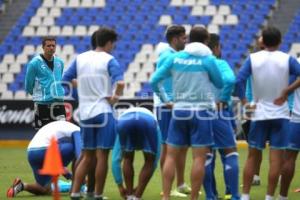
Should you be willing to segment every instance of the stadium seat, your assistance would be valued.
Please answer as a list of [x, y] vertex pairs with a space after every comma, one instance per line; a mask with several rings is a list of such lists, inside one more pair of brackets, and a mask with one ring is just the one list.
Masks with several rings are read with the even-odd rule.
[[55, 3], [54, 5], [55, 0], [44, 0], [42, 5], [44, 6], [42, 7], [50, 8], [54, 7]]
[[172, 24], [172, 20], [171, 16], [167, 15], [163, 15], [160, 17], [159, 24], [163, 26], [167, 26]]

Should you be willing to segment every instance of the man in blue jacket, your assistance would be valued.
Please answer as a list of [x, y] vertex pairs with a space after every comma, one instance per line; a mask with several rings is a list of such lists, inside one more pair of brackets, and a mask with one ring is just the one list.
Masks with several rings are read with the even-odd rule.
[[[175, 53], [184, 49], [187, 39], [186, 32], [184, 27], [180, 25], [173, 25], [167, 28], [166, 35], [166, 39], [168, 43], [159, 43], [157, 47], [158, 61], [157, 59], [156, 69], [159, 69], [167, 59]], [[156, 114], [159, 126], [161, 131], [162, 137], [162, 148], [160, 162], [161, 170], [163, 169], [164, 161], [165, 163], [167, 144], [166, 146], [166, 141], [168, 133], [172, 113], [172, 109], [168, 108], [163, 102], [161, 102], [157, 95], [154, 94], [154, 105], [156, 110]], [[178, 197], [186, 197], [191, 192], [191, 188], [185, 183], [184, 178], [185, 167], [187, 151], [188, 148], [182, 148], [180, 155], [178, 160], [176, 164], [176, 173], [177, 185], [176, 189], [172, 190], [171, 196]], [[172, 98], [172, 78], [167, 78], [169, 79], [164, 80], [162, 85], [164, 90], [171, 100]]]
[[34, 125], [36, 129], [38, 129], [43, 126], [50, 122], [57, 120], [65, 119], [65, 109], [63, 104], [64, 90], [61, 83], [64, 66], [63, 61], [59, 57], [55, 56], [56, 45], [56, 41], [54, 37], [45, 37], [42, 42], [43, 54], [39, 54], [33, 57], [27, 65], [27, 70], [25, 80], [25, 89], [27, 93], [31, 94], [34, 102], [34, 108], [35, 112]]
[[[216, 34], [210, 34], [210, 40], [208, 45], [213, 52], [213, 53], [217, 58], [217, 64], [220, 71], [221, 72], [224, 85], [222, 89], [215, 89], [215, 98], [217, 109], [216, 117], [213, 121], [213, 135], [215, 144], [212, 148], [220, 151], [222, 159], [223, 166], [226, 188], [228, 190], [226, 193], [230, 192], [233, 196], [228, 199], [236, 200], [240, 199], [239, 190], [239, 185], [238, 183], [239, 175], [238, 154], [236, 148], [236, 144], [234, 130], [232, 123], [234, 116], [232, 116], [231, 99], [231, 94], [232, 94], [235, 82], [235, 76], [233, 71], [229, 65], [226, 61], [220, 58], [221, 52], [220, 37]], [[217, 194], [214, 182], [214, 169], [215, 155], [213, 152], [207, 153], [206, 170], [204, 181], [204, 187], [206, 194], [206, 200], [213, 200], [217, 198]]]
[[[217, 67], [216, 60], [211, 51], [206, 45], [209, 39], [209, 35], [207, 31], [204, 27], [194, 27], [191, 31], [189, 37], [190, 42], [183, 51], [176, 53], [167, 60], [152, 76], [150, 82], [155, 93], [160, 97], [161, 101], [166, 103], [171, 107], [173, 103], [173, 112], [167, 139], [167, 154], [165, 163], [163, 169], [163, 200], [170, 200], [170, 192], [175, 172], [175, 165], [180, 149], [192, 146], [193, 160], [191, 175], [191, 184], [192, 188], [191, 195], [191, 199], [195, 200], [198, 198], [199, 192], [203, 179], [205, 168], [206, 154], [211, 146], [213, 145], [212, 122], [209, 110], [214, 108], [214, 93], [212, 89], [211, 84], [218, 88], [223, 88], [222, 76]], [[173, 96], [172, 103], [165, 92], [159, 87], [162, 81], [172, 76]]]
[[[117, 129], [118, 135], [113, 149], [112, 158], [112, 170], [115, 182], [118, 186], [120, 193], [120, 195], [128, 200], [140, 200], [145, 189], [153, 174], [160, 156], [160, 133], [157, 122], [154, 115], [146, 108], [134, 107], [126, 110], [119, 118], [117, 124]], [[136, 188], [133, 187], [134, 179], [134, 171], [133, 167], [134, 155], [136, 150], [142, 150], [145, 159], [144, 165], [139, 175], [138, 183]], [[121, 164], [122, 159], [123, 161], [123, 171], [125, 186], [123, 183]]]

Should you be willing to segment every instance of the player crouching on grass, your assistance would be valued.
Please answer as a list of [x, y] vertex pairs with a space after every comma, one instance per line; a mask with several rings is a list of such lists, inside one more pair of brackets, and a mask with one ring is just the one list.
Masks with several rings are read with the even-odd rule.
[[[54, 137], [57, 139], [64, 167], [67, 167], [70, 162], [73, 161], [73, 165], [78, 157], [79, 158], [81, 150], [81, 143], [80, 128], [72, 123], [65, 121], [56, 121], [48, 124], [44, 126], [38, 131], [30, 142], [27, 149], [28, 161], [32, 169], [36, 183], [24, 183], [20, 178], [16, 178], [13, 183], [11, 187], [7, 191], [7, 197], [11, 198], [15, 197], [18, 193], [22, 191], [26, 191], [36, 195], [47, 195], [51, 193], [51, 176], [45, 175], [40, 175], [38, 171], [42, 168], [47, 148], [50, 144], [51, 138]], [[71, 178], [70, 174], [64, 176], [67, 178]]]
[[[146, 187], [150, 180], [157, 165], [160, 155], [160, 133], [157, 122], [153, 114], [145, 108], [137, 108], [133, 107], [125, 111], [119, 118], [117, 122], [117, 129], [118, 135], [113, 149], [112, 158], [112, 170], [114, 179], [119, 188], [120, 194], [125, 200], [140, 200]], [[136, 188], [134, 188], [134, 170], [133, 165], [135, 150], [142, 150], [144, 157], [144, 164], [139, 175], [138, 184]], [[121, 167], [121, 162], [123, 159], [123, 171], [125, 186], [124, 188]]]

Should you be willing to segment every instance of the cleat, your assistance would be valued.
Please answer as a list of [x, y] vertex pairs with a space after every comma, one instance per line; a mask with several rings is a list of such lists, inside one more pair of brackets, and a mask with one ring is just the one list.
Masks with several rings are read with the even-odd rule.
[[294, 193], [299, 193], [300, 192], [300, 188], [298, 188], [294, 190]]
[[170, 196], [175, 197], [179, 197], [183, 198], [187, 197], [187, 195], [178, 191], [175, 189], [176, 190], [172, 190], [170, 194]]
[[261, 184], [260, 180], [253, 180], [251, 185], [254, 186], [259, 186]]
[[[175, 197], [185, 198], [188, 196], [185, 194], [181, 193], [176, 190], [172, 190], [170, 194], [170, 196]], [[160, 196], [163, 196], [163, 192], [160, 192]]]
[[191, 193], [191, 189], [188, 185], [184, 183], [184, 184], [178, 187], [177, 186], [177, 191], [184, 194], [190, 194]]
[[227, 194], [224, 196], [224, 200], [231, 200], [232, 199], [232, 195], [231, 194]]
[[22, 179], [16, 178], [13, 183], [11, 187], [7, 190], [7, 196], [8, 198], [12, 198], [14, 197], [20, 192], [24, 189], [24, 186], [21, 180]]

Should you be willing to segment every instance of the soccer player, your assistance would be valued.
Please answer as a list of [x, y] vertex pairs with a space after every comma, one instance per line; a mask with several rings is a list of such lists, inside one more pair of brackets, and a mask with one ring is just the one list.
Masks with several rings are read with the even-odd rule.
[[266, 49], [261, 51], [251, 54], [247, 59], [240, 70], [237, 77], [237, 83], [238, 95], [244, 106], [248, 103], [245, 97], [245, 84], [247, 79], [251, 76], [253, 99], [256, 105], [250, 107], [256, 108], [252, 114], [250, 130], [248, 138], [249, 150], [247, 159], [244, 170], [243, 179], [243, 189], [242, 200], [250, 200], [250, 195], [251, 183], [253, 179], [254, 172], [258, 165], [258, 159], [261, 152], [265, 147], [266, 140], [269, 139], [270, 149], [270, 163], [267, 192], [265, 199], [272, 200], [275, 192], [281, 169], [284, 149], [287, 144], [287, 137], [289, 121], [289, 108], [286, 102], [280, 106], [273, 104], [274, 99], [279, 96], [282, 90], [288, 86], [289, 80], [289, 75], [299, 76], [300, 72], [300, 67], [296, 59], [278, 50], [281, 40], [281, 33], [276, 27], [267, 27], [262, 31], [263, 43]]
[[[212, 126], [209, 111], [213, 106], [214, 103], [213, 92], [210, 85], [213, 84], [218, 88], [223, 88], [223, 83], [221, 75], [216, 64], [216, 60], [211, 51], [206, 45], [209, 39], [209, 35], [205, 27], [193, 27], [189, 36], [190, 44], [186, 45], [184, 50], [173, 55], [152, 75], [150, 82], [155, 93], [160, 97], [161, 101], [171, 107], [174, 102], [171, 121], [167, 138], [167, 153], [165, 163], [163, 167], [163, 200], [169, 200], [170, 196], [170, 192], [175, 172], [175, 165], [179, 155], [180, 149], [192, 146], [193, 161], [191, 175], [191, 185], [192, 189], [190, 199], [195, 200], [198, 198], [199, 192], [203, 179], [205, 168], [206, 155], [208, 148], [213, 145]], [[164, 91], [160, 92], [160, 82], [172, 76], [173, 96], [172, 102]]]
[[[221, 50], [220, 39], [217, 34], [210, 34], [210, 39], [208, 44], [214, 55], [218, 58], [216, 62], [219, 70], [221, 72], [224, 85], [222, 89], [215, 89], [215, 99], [217, 107], [216, 119], [213, 120], [212, 124], [213, 136], [215, 144], [214, 143], [213, 149], [218, 149], [222, 151], [222, 160], [226, 186], [229, 188], [232, 196], [230, 199], [235, 200], [240, 200], [239, 190], [239, 186], [238, 181], [239, 175], [238, 154], [236, 148], [236, 144], [234, 131], [232, 126], [231, 105], [231, 94], [232, 94], [235, 82], [235, 76], [233, 71], [229, 65], [226, 61], [220, 58], [221, 54]], [[213, 193], [216, 191], [215, 186], [213, 183], [214, 179], [214, 154], [211, 152], [207, 154], [206, 168], [205, 169], [206, 171], [204, 181], [204, 187], [206, 194], [206, 200], [213, 200], [217, 198], [217, 194]]]
[[[158, 70], [168, 58], [176, 52], [183, 50], [185, 46], [187, 38], [185, 28], [179, 25], [173, 25], [167, 28], [166, 35], [166, 39], [169, 44], [163, 43], [159, 43], [157, 49], [157, 53], [159, 56], [156, 67]], [[159, 98], [154, 93], [154, 105], [156, 109], [156, 113], [159, 125], [162, 135], [162, 149], [160, 165], [162, 171], [165, 160], [166, 154], [166, 140], [168, 132], [171, 116], [172, 110], [165, 105], [165, 104], [161, 102]], [[191, 188], [184, 182], [184, 175], [186, 158], [187, 150], [189, 148], [183, 148], [180, 152], [180, 158], [176, 164], [177, 189], [176, 189], [171, 192], [171, 196], [180, 197], [185, 197], [191, 192]], [[163, 88], [171, 100], [172, 98], [172, 80], [173, 79], [169, 78], [163, 81]]]
[[51, 176], [45, 175], [40, 175], [39, 171], [43, 166], [46, 151], [53, 136], [57, 139], [64, 167], [67, 167], [70, 162], [78, 159], [81, 152], [81, 141], [80, 128], [72, 123], [65, 121], [55, 121], [48, 124], [44, 126], [38, 131], [30, 142], [27, 149], [28, 161], [32, 169], [33, 173], [36, 183], [24, 183], [21, 179], [17, 178], [14, 180], [13, 184], [7, 191], [7, 198], [15, 197], [18, 193], [22, 191], [26, 191], [36, 195], [43, 195], [50, 194], [51, 190]]
[[27, 70], [25, 78], [25, 89], [27, 93], [31, 94], [34, 102], [35, 113], [34, 124], [35, 128], [38, 129], [48, 123], [56, 120], [65, 119], [65, 108], [63, 103], [64, 91], [61, 83], [64, 66], [63, 61], [59, 57], [55, 56], [56, 44], [56, 39], [53, 37], [44, 37], [42, 43], [43, 50], [43, 54], [37, 55], [33, 57], [27, 66]]
[[[128, 200], [140, 200], [146, 187], [152, 176], [160, 156], [160, 133], [157, 122], [154, 115], [150, 111], [145, 108], [132, 107], [128, 109], [120, 115], [116, 127], [118, 134], [113, 150], [112, 157], [112, 170], [115, 182], [118, 186], [120, 193], [120, 195]], [[133, 166], [135, 151], [142, 150], [144, 157], [144, 164], [139, 175], [137, 187], [134, 187], [134, 171]], [[124, 179], [125, 185], [123, 184], [122, 171], [123, 170]], [[121, 163], [123, 159], [123, 167], [121, 171]]]
[[[281, 97], [275, 100], [276, 104], [280, 105], [288, 99], [288, 95], [294, 91], [292, 111], [290, 123], [290, 129], [288, 133], [288, 144], [285, 152], [284, 153], [284, 163], [282, 169], [281, 176], [280, 193], [279, 200], [288, 200], [288, 191], [292, 180], [294, 176], [297, 156], [300, 149], [299, 135], [300, 119], [300, 109], [299, 105], [300, 95], [300, 83], [299, 78], [298, 80], [285, 89], [283, 91]], [[283, 101], [279, 102], [280, 98], [283, 98]], [[298, 63], [300, 60], [298, 58]]]
[[123, 91], [124, 86], [123, 77], [123, 70], [115, 58], [110, 54], [113, 49], [118, 36], [115, 31], [109, 28], [102, 27], [97, 31], [96, 36], [97, 48], [78, 55], [64, 75], [64, 80], [70, 80], [77, 79], [79, 103], [80, 123], [83, 136], [83, 160], [79, 164], [75, 172], [75, 177], [72, 189], [71, 199], [80, 199], [80, 187], [94, 160], [96, 159], [95, 182], [94, 199], [101, 200], [107, 174], [108, 166], [108, 157], [110, 149], [112, 149], [115, 141], [116, 132], [115, 131], [115, 120], [113, 116], [113, 110], [112, 105], [117, 102]]
[[[254, 186], [259, 186], [260, 184], [260, 170], [262, 159], [262, 151], [260, 155], [258, 155], [258, 164], [255, 170], [255, 173], [253, 177], [252, 184]], [[253, 99], [251, 82], [251, 78], [250, 77], [247, 81], [246, 90], [246, 97], [248, 102], [252, 102]], [[243, 122], [242, 127], [247, 141], [249, 132], [250, 126], [250, 122], [251, 120], [246, 116], [247, 119]], [[262, 36], [258, 37], [258, 38], [256, 42], [255, 51], [256, 52], [262, 50], [264, 50], [264, 45], [262, 40]]]

